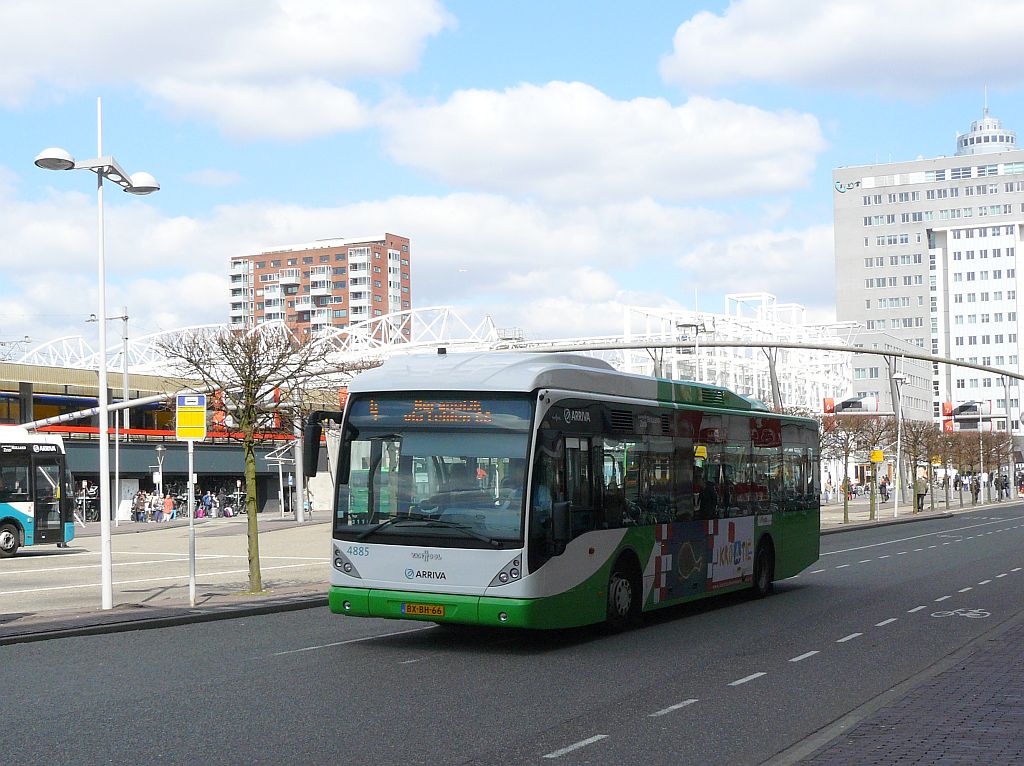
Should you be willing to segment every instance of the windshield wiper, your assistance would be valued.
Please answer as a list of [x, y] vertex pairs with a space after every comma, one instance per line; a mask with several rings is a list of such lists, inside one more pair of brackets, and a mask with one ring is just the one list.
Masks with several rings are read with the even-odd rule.
[[501, 548], [502, 542], [475, 531], [467, 525], [441, 520], [419, 514], [409, 514], [390, 518], [362, 532], [355, 539], [362, 540], [378, 531], [384, 527], [404, 521], [419, 521], [446, 528], [455, 529], [481, 541], [485, 542], [495, 548]]

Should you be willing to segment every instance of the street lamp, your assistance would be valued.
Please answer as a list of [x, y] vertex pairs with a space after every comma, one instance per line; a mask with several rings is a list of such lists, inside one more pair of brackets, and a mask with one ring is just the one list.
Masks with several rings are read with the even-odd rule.
[[166, 447], [161, 444], [155, 447], [156, 456], [158, 467], [158, 488], [160, 497], [162, 501], [164, 495], [163, 488], [163, 463], [166, 451]]
[[902, 408], [902, 386], [909, 377], [904, 373], [896, 372], [890, 376], [896, 390], [897, 436], [896, 469], [896, 481], [894, 503], [894, 518], [898, 518], [898, 513], [900, 494], [902, 490], [901, 459]]
[[[104, 156], [102, 145], [102, 101], [97, 98], [97, 158], [79, 162], [66, 150], [54, 147], [44, 149], [33, 161], [38, 167], [49, 170], [65, 170], [82, 169], [95, 172], [97, 180], [98, 220], [98, 317], [106, 317], [103, 197], [103, 179], [116, 184], [130, 194], [145, 195], [159, 190], [160, 186], [152, 175], [141, 171], [129, 176], [111, 155]], [[99, 331], [98, 390], [100, 501], [102, 609], [111, 609], [113, 605], [110, 523], [110, 485], [108, 423], [108, 403], [106, 357], [106, 322], [101, 320], [98, 324]]]
[[[121, 418], [115, 417], [114, 430], [115, 434], [114, 443], [115, 466], [114, 470], [115, 504], [115, 526], [119, 526], [118, 512], [121, 500], [120, 457], [120, 431], [123, 430], [126, 438], [129, 425], [129, 410], [128, 406], [122, 406], [120, 412]], [[119, 320], [123, 321], [122, 376], [122, 405], [126, 405], [129, 400], [128, 363], [128, 343], [129, 339], [127, 307], [123, 307], [121, 315], [104, 318], [108, 321]], [[85, 321], [91, 323], [99, 322], [95, 314], [90, 314], [90, 318]], [[119, 429], [119, 423], [123, 423], [123, 429]]]

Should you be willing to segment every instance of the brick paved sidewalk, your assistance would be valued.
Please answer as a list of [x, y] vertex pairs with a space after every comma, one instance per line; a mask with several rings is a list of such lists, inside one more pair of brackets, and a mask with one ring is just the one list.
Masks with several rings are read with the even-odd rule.
[[857, 766], [903, 764], [922, 766], [952, 765], [1017, 766], [1024, 763], [1024, 621], [1018, 621], [1015, 626], [980, 644], [976, 650], [897, 700], [891, 701], [801, 763], [813, 766]]

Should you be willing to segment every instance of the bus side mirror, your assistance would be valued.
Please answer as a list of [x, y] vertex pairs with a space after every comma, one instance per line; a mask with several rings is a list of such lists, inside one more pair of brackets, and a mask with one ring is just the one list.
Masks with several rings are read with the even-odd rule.
[[571, 521], [570, 502], [555, 502], [552, 508], [552, 535], [555, 543], [563, 545], [569, 542], [571, 538]]
[[318, 414], [316, 412], [305, 425], [303, 437], [303, 475], [309, 478], [316, 475], [318, 468], [320, 449], [320, 442], [323, 431]]

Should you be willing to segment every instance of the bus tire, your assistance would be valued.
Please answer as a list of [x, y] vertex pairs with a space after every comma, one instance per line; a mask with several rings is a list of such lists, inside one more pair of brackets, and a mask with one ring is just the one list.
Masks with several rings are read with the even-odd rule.
[[19, 531], [13, 524], [7, 523], [0, 526], [0, 558], [8, 558], [14, 556], [19, 546]]
[[753, 593], [756, 598], [762, 598], [770, 594], [773, 590], [774, 568], [774, 549], [770, 542], [763, 541], [759, 544], [755, 555], [753, 573]]
[[637, 621], [641, 610], [641, 588], [639, 575], [624, 556], [617, 561], [609, 577], [607, 592], [607, 607], [606, 624], [612, 631], [622, 631]]

